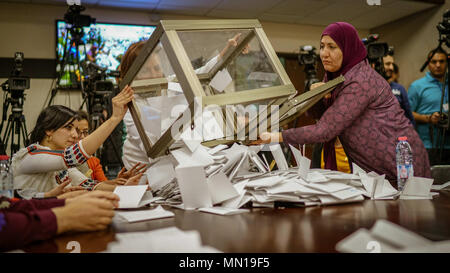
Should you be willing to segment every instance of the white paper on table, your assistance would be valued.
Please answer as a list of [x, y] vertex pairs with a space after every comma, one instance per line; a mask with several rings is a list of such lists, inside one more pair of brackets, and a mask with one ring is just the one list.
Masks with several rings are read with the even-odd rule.
[[203, 166], [179, 166], [175, 168], [178, 183], [181, 195], [184, 205], [185, 209], [194, 209], [202, 207], [212, 207], [212, 202], [207, 183]]
[[432, 185], [431, 188], [432, 190], [439, 191], [444, 189], [447, 190], [446, 188], [450, 186], [450, 181], [443, 184], [439, 185]]
[[422, 197], [429, 200], [431, 188], [434, 179], [425, 178], [421, 177], [410, 177], [406, 182], [403, 190], [400, 196], [400, 199], [404, 199], [402, 198], [410, 196], [418, 197]]
[[133, 186], [116, 186], [114, 193], [119, 196], [120, 199], [118, 208], [138, 208], [141, 200], [148, 187], [147, 185], [137, 185]]
[[364, 197], [361, 195], [358, 196], [343, 200], [330, 196], [318, 196], [322, 204], [326, 205], [337, 204], [345, 203], [358, 202], [364, 201]]
[[220, 151], [224, 150], [224, 149], [228, 148], [228, 146], [223, 144], [219, 144], [221, 145], [218, 145], [215, 147], [209, 150], [208, 151], [209, 154], [213, 155]]
[[218, 250], [211, 247], [202, 246], [200, 235], [198, 231], [183, 231], [175, 227], [168, 227], [170, 228], [157, 229], [157, 230], [141, 232], [134, 232], [116, 233], [116, 241], [109, 243], [106, 252], [119, 253], [190, 253], [213, 252], [219, 252]]
[[210, 154], [200, 145], [194, 152], [195, 153], [191, 153], [187, 148], [183, 148], [171, 151], [172, 154], [181, 166], [206, 166], [210, 165], [214, 163], [214, 160], [212, 159]]
[[306, 186], [317, 190], [329, 193], [331, 193], [339, 191], [346, 189], [351, 188], [351, 186], [341, 183], [337, 182], [327, 182], [325, 183], [311, 183], [307, 185]]
[[244, 163], [247, 158], [247, 151], [245, 151], [241, 156], [241, 158], [237, 164], [233, 167], [231, 173], [229, 174], [229, 178], [230, 180], [234, 178], [236, 175], [241, 169]]
[[140, 210], [134, 211], [125, 211], [117, 212], [117, 214], [124, 218], [129, 222], [134, 222], [148, 220], [159, 219], [163, 218], [174, 217], [174, 213], [170, 211], [164, 210], [160, 205], [153, 209]]
[[228, 85], [232, 82], [232, 79], [226, 68], [224, 68], [216, 73], [216, 74], [210, 82], [209, 85], [213, 87], [215, 89], [220, 92], [223, 92]]
[[149, 186], [154, 190], [158, 190], [160, 189], [172, 181], [175, 177], [175, 172], [174, 168], [173, 163], [170, 156], [163, 158], [153, 165], [146, 171], [146, 175], [148, 182]]
[[310, 168], [311, 162], [308, 158], [302, 155], [300, 151], [291, 145], [289, 145], [292, 152], [296, 161], [298, 168], [298, 173], [302, 179], [303, 179], [307, 180], [308, 174]]
[[244, 151], [233, 151], [235, 152], [227, 153], [226, 156], [227, 160], [222, 170], [226, 174], [230, 174], [232, 171], [234, 166], [241, 160], [244, 153]]
[[300, 192], [306, 188], [293, 180], [287, 180], [271, 187], [265, 189], [268, 194], [271, 194], [288, 193]]
[[352, 166], [353, 174], [359, 175], [359, 176], [368, 174], [363, 170], [363, 169], [353, 162], [352, 161]]
[[230, 181], [228, 177], [222, 172], [218, 172], [216, 175], [210, 176], [207, 180], [209, 191], [214, 205], [237, 196], [239, 196], [239, 194], [233, 186]]
[[257, 179], [252, 180], [247, 183], [246, 187], [252, 188], [256, 188], [271, 187], [279, 183], [285, 179], [283, 177], [275, 176], [268, 176], [270, 177], [265, 177]]
[[182, 139], [187, 148], [192, 152], [190, 153], [194, 153], [197, 148], [201, 145], [201, 140], [195, 139], [186, 139], [184, 138]]
[[334, 192], [331, 193], [332, 196], [339, 199], [343, 200], [356, 197], [363, 194], [363, 192], [355, 188], [351, 187], [346, 189]]
[[223, 164], [219, 164], [215, 165], [211, 165], [207, 168], [205, 170], [206, 176], [210, 176], [211, 175], [220, 169], [225, 165]]
[[197, 210], [203, 212], [204, 212], [221, 215], [232, 215], [244, 213], [249, 212], [249, 210], [247, 209], [237, 209], [225, 207], [212, 207], [210, 208], [201, 208]]
[[319, 183], [328, 182], [330, 181], [326, 176], [321, 173], [317, 171], [313, 171], [308, 173], [306, 181], [308, 182], [315, 183]]
[[273, 144], [275, 145], [270, 145], [269, 147], [275, 160], [279, 170], [288, 170], [288, 165], [286, 159], [284, 155], [281, 147], [280, 144]]
[[256, 154], [250, 154], [250, 156], [249, 156], [252, 161], [257, 167], [259, 171], [263, 173], [268, 172], [268, 168], [267, 170], [264, 164]]
[[339, 180], [353, 180], [351, 179], [359, 180], [360, 178], [359, 176], [355, 174], [352, 174], [340, 172], [339, 173], [335, 173], [325, 174], [325, 175], [328, 179]]
[[239, 182], [233, 185], [239, 195], [226, 201], [222, 202], [222, 207], [233, 208], [238, 208], [241, 206], [241, 202], [243, 202], [245, 201], [244, 197], [246, 194], [246, 192], [245, 187], [249, 180], [248, 179]]

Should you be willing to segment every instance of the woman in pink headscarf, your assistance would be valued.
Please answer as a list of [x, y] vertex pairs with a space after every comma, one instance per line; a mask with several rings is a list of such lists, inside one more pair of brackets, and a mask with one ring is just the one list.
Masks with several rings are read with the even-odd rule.
[[320, 56], [326, 72], [324, 82], [334, 79], [340, 75], [344, 75], [346, 81], [337, 86], [324, 101], [326, 109], [319, 121], [314, 125], [285, 130], [281, 133], [262, 133], [261, 138], [266, 143], [276, 140], [291, 144], [324, 143], [324, 160], [326, 169], [336, 169], [336, 160], [334, 152], [334, 143], [338, 136], [350, 160], [358, 165], [366, 171], [374, 171], [379, 174], [386, 174], [386, 178], [395, 186], [397, 177], [395, 150], [398, 137], [406, 136], [413, 152], [414, 176], [431, 177], [431, 173], [427, 153], [423, 144], [415, 130], [403, 113], [403, 111], [392, 93], [389, 85], [369, 64], [366, 58], [367, 52], [357, 33], [356, 29], [350, 24], [343, 22], [335, 22], [326, 27], [322, 34], [320, 45]]

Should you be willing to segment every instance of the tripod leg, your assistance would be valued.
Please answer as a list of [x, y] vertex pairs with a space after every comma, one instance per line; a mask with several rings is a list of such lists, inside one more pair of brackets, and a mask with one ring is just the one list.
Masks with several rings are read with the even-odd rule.
[[21, 118], [21, 122], [20, 124], [21, 130], [24, 146], [28, 146], [30, 144], [29, 142], [28, 135], [26, 127], [25, 118], [23, 115]]

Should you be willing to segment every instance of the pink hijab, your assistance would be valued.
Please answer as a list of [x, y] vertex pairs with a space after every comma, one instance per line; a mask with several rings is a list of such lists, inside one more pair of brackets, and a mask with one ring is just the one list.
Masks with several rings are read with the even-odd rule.
[[[328, 35], [334, 40], [341, 50], [343, 54], [343, 59], [341, 68], [335, 72], [326, 72], [324, 79], [324, 83], [346, 73], [357, 64], [366, 58], [367, 52], [365, 47], [358, 35], [357, 31], [351, 24], [344, 22], [336, 22], [327, 26], [323, 32], [321, 37]], [[337, 138], [332, 139], [324, 144], [324, 155], [323, 153], [325, 169], [337, 170], [335, 148], [334, 144]], [[331, 105], [337, 96], [337, 92], [331, 92], [332, 95], [330, 99], [325, 99], [324, 103], [327, 109]]]
[[341, 50], [343, 54], [343, 58], [342, 65], [339, 71], [333, 72], [326, 72], [326, 81], [331, 80], [339, 76], [339, 75], [343, 75], [347, 72], [354, 66], [366, 58], [367, 54], [366, 48], [359, 37], [357, 32], [355, 28], [350, 24], [345, 22], [336, 22], [327, 26], [323, 32], [321, 37], [325, 36], [329, 36], [334, 40]]

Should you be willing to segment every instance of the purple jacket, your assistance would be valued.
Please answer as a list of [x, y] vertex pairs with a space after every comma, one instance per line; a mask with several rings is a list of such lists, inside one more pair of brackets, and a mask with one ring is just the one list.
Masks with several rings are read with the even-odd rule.
[[412, 125], [405, 116], [388, 83], [374, 70], [370, 66], [367, 61], [363, 60], [348, 71], [344, 76], [346, 80], [333, 91], [336, 97], [333, 103], [324, 113], [318, 122], [314, 125], [291, 129], [283, 131], [283, 141], [292, 144], [319, 143], [328, 141], [338, 136], [347, 154], [352, 161], [367, 171], [374, 171], [379, 174], [385, 174], [387, 179], [395, 185], [397, 177], [395, 148], [397, 143], [397, 137], [406, 136], [413, 152], [414, 175], [421, 177], [431, 177], [428, 155], [422, 142]]
[[23, 247], [34, 241], [42, 240], [46, 240], [56, 235], [57, 231], [57, 222], [56, 217], [51, 208], [62, 206], [65, 204], [65, 200], [58, 199], [54, 199], [36, 200], [38, 199], [14, 201], [0, 196], [0, 251], [14, 249]]

